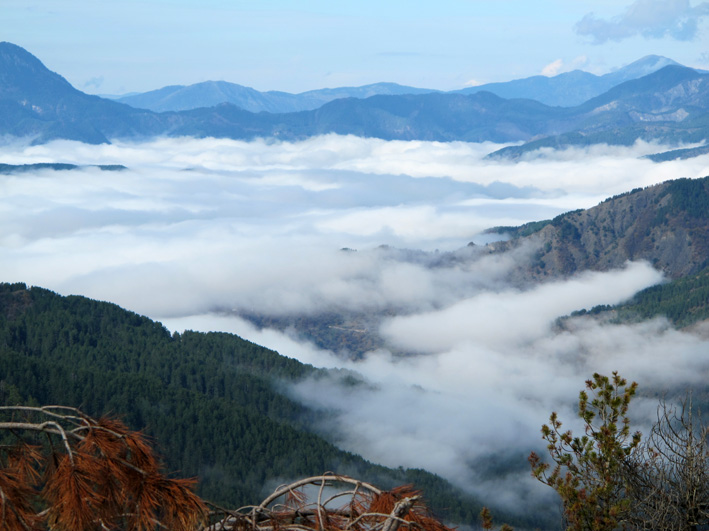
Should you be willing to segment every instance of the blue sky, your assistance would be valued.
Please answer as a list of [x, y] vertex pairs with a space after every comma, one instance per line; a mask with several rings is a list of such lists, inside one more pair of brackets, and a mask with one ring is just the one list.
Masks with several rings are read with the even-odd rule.
[[207, 80], [224, 80], [266, 90], [296, 92], [325, 87], [354, 86], [383, 81], [447, 90], [482, 82], [501, 81], [544, 73], [553, 74], [576, 68], [602, 74], [649, 54], [665, 55], [689, 66], [709, 68], [709, 2], [682, 0], [538, 0], [446, 0], [428, 1], [410, 0], [306, 1], [146, 0], [100, 1], [90, 0], [3, 0], [0, 6], [0, 39], [21, 45], [84, 92], [108, 94], [145, 91], [171, 84], [189, 84]]

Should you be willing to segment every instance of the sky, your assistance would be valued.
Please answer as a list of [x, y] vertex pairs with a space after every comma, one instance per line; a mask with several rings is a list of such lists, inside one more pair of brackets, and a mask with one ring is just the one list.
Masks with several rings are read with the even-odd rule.
[[578, 68], [598, 74], [607, 73], [649, 54], [663, 55], [688, 66], [709, 69], [709, 2], [682, 0], [541, 0], [533, 3], [526, 0], [365, 0], [336, 2], [320, 0], [124, 0], [118, 3], [81, 0], [3, 0], [0, 4], [0, 38], [26, 48], [79, 89], [94, 94], [120, 94], [149, 91], [169, 85], [186, 85], [208, 80], [223, 80], [263, 90], [297, 92], [328, 87], [356, 86], [385, 81], [424, 88], [451, 90], [488, 82], [503, 81], [542, 74], [553, 75]]
[[[342, 447], [383, 465], [428, 468], [485, 499], [519, 508], [539, 504], [547, 489], [533, 483], [525, 460], [530, 450], [544, 451], [538, 430], [553, 409], [574, 429], [574, 399], [592, 373], [619, 371], [653, 396], [639, 401], [631, 413], [635, 425], [644, 429], [665, 389], [704, 385], [709, 368], [709, 331], [677, 331], [663, 319], [621, 326], [580, 316], [559, 331], [555, 320], [578, 309], [621, 302], [643, 288], [663, 281], [662, 275], [647, 263], [632, 263], [615, 271], [590, 273], [535, 286], [519, 287], [507, 274], [534, 254], [530, 247], [497, 256], [484, 253], [484, 228], [550, 218], [568, 210], [593, 207], [606, 197], [679, 177], [709, 176], [709, 155], [659, 164], [639, 157], [667, 147], [641, 143], [628, 147], [597, 146], [533, 154], [516, 163], [486, 160], [484, 156], [502, 146], [491, 144], [386, 141], [328, 134], [299, 142], [239, 141], [224, 139], [163, 139], [92, 146], [64, 140], [33, 146], [18, 142], [0, 144], [0, 160], [11, 165], [53, 161], [77, 164], [124, 164], [128, 170], [104, 173], [94, 167], [71, 171], [44, 170], [4, 176], [0, 181], [0, 279], [112, 302], [161, 322], [171, 330], [228, 331], [315, 366], [356, 370], [372, 385], [358, 389], [325, 379], [303, 382], [288, 391], [300, 401], [328, 411], [320, 428]], [[388, 312], [379, 329], [385, 345], [355, 362], [302, 340], [291, 330], [256, 329], [237, 315], [243, 311], [272, 317], [311, 315], [333, 308], [369, 313]], [[460, 260], [430, 268], [425, 259], [396, 249], [456, 252]], [[502, 478], [485, 474], [489, 464], [500, 460], [518, 465], [518, 474]], [[392, 349], [413, 354], [403, 358], [391, 354]]]

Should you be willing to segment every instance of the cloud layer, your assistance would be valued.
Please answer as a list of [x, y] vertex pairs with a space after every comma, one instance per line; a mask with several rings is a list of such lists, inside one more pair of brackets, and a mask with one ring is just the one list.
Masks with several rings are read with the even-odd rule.
[[[125, 164], [127, 172], [102, 172], [95, 168], [5, 175], [0, 182], [0, 278], [113, 302], [162, 321], [171, 329], [222, 330], [236, 333], [308, 363], [357, 370], [370, 382], [368, 388], [341, 388], [333, 381], [308, 382], [292, 390], [295, 396], [312, 405], [335, 411], [321, 428], [345, 447], [388, 465], [429, 468], [470, 489], [497, 493], [497, 498], [530, 496], [532, 487], [518, 476], [510, 483], [484, 475], [491, 456], [524, 466], [524, 456], [539, 445], [538, 428], [554, 408], [570, 419], [574, 398], [591, 372], [616, 370], [646, 386], [690, 385], [707, 376], [706, 343], [690, 334], [677, 332], [660, 320], [628, 327], [575, 318], [559, 329], [556, 319], [580, 308], [618, 302], [662, 278], [646, 264], [629, 264], [622, 271], [592, 274], [524, 290], [506, 283], [506, 273], [525, 253], [489, 256], [467, 243], [485, 243], [480, 231], [494, 225], [515, 225], [594, 205], [611, 195], [678, 177], [699, 177], [709, 174], [709, 157], [655, 164], [638, 156], [662, 150], [662, 146], [596, 147], [544, 153], [516, 164], [483, 160], [485, 155], [501, 146], [458, 143], [396, 142], [329, 135], [295, 143], [178, 139], [96, 146], [61, 141], [41, 146], [4, 145], [0, 155], [4, 163], [65, 162], [77, 164]], [[390, 311], [380, 330], [388, 348], [370, 353], [361, 362], [348, 361], [298, 340], [295, 333], [256, 329], [234, 315], [245, 311], [270, 316], [315, 314], [326, 309], [365, 312]], [[387, 349], [413, 353], [399, 358]]]
[[[4, 146], [0, 152], [4, 162], [14, 164], [54, 161], [81, 164], [125, 164], [129, 171], [104, 173], [96, 169], [66, 172], [47, 171], [3, 177], [1, 190], [5, 200], [0, 212], [3, 280], [35, 283], [63, 293], [78, 293], [112, 301], [153, 317], [176, 317], [222, 308], [274, 313], [313, 312], [327, 305], [363, 310], [405, 305], [417, 300], [421, 311], [469, 295], [478, 283], [460, 281], [472, 276], [464, 267], [430, 268], [376, 249], [381, 244], [404, 248], [449, 251], [462, 248], [470, 241], [484, 241], [478, 233], [489, 227], [549, 218], [568, 210], [593, 206], [607, 196], [679, 176], [701, 176], [707, 170], [702, 158], [659, 165], [636, 157], [660, 147], [571, 149], [515, 164], [483, 161], [483, 156], [498, 146], [458, 143], [396, 142], [329, 135], [297, 143], [238, 142], [226, 140], [160, 140], [146, 144], [86, 145], [64, 141], [41, 146]], [[483, 262], [472, 267], [504, 271], [499, 264], [488, 266]], [[344, 247], [358, 249], [359, 253], [341, 253]]]

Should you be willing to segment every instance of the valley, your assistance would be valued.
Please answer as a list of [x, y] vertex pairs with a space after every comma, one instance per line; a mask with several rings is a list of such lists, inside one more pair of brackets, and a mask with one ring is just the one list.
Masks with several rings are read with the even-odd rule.
[[574, 396], [592, 374], [617, 371], [640, 384], [631, 412], [633, 427], [646, 432], [654, 421], [658, 395], [674, 399], [691, 389], [696, 403], [706, 409], [709, 236], [709, 159], [706, 150], [709, 78], [707, 73], [652, 55], [605, 75], [566, 73], [442, 92], [389, 83], [291, 93], [256, 90], [226, 82], [172, 87], [123, 99], [137, 106], [85, 94], [20, 46], [0, 42], [0, 226], [0, 398], [3, 404], [60, 404], [81, 408], [91, 415], [115, 414], [153, 439], [170, 470], [199, 478], [199, 495], [230, 508], [250, 504], [283, 483], [334, 470], [389, 488], [410, 482], [424, 491], [430, 506], [446, 523], [474, 528], [483, 505], [518, 529], [558, 528], [558, 499], [531, 477], [527, 455], [545, 451], [539, 428], [555, 410], [576, 430]]

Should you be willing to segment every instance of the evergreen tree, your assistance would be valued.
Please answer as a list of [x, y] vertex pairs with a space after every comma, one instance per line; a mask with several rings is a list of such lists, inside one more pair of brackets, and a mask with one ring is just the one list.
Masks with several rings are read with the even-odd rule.
[[537, 454], [532, 453], [529, 458], [533, 474], [538, 480], [554, 488], [562, 499], [566, 528], [575, 531], [585, 530], [610, 531], [624, 526], [631, 508], [631, 499], [627, 496], [628, 479], [625, 465], [640, 443], [641, 436], [639, 432], [631, 434], [627, 412], [630, 401], [638, 388], [635, 382], [629, 384], [614, 371], [612, 378], [595, 373], [593, 379], [586, 381], [586, 389], [580, 392], [578, 414], [585, 424], [584, 435], [574, 436], [570, 430], [562, 431], [562, 423], [555, 412], [550, 417], [550, 425], [542, 425], [542, 436], [548, 443], [547, 447], [554, 466], [544, 463]]

